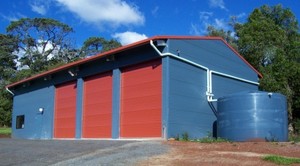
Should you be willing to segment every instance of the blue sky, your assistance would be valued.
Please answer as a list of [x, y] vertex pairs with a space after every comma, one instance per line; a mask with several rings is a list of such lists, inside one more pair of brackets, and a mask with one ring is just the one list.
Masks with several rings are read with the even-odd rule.
[[300, 21], [300, 1], [298, 0], [239, 0], [0, 0], [0, 33], [5, 33], [7, 27], [10, 23], [23, 17], [43, 17], [56, 19], [71, 26], [76, 31], [72, 36], [79, 48], [87, 38], [93, 36], [105, 37], [107, 39], [115, 38], [124, 45], [131, 43], [135, 41], [158, 35], [205, 35], [207, 26], [212, 25], [218, 28], [229, 29], [228, 23], [231, 16], [237, 16], [239, 22], [244, 22], [249, 14], [256, 8], [260, 7], [264, 4], [271, 5], [281, 4], [285, 7], [290, 8]]

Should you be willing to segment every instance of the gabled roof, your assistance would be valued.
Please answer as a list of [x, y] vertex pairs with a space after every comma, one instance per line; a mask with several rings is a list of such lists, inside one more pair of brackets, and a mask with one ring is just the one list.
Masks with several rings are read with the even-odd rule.
[[258, 74], [258, 76], [262, 78], [262, 74], [260, 73], [251, 65], [235, 50], [225, 41], [222, 38], [218, 37], [212, 37], [192, 36], [156, 36], [143, 40], [124, 46], [96, 55], [91, 57], [73, 62], [54, 69], [33, 76], [11, 84], [5, 87], [10, 88], [11, 88], [20, 84], [39, 78], [44, 77], [48, 75], [56, 73], [60, 71], [66, 70], [73, 67], [89, 62], [114, 54], [125, 51], [126, 50], [138, 47], [144, 45], [148, 44], [152, 40], [165, 40], [169, 39], [194, 40], [220, 40], [226, 44], [236, 55], [240, 58], [252, 69]]

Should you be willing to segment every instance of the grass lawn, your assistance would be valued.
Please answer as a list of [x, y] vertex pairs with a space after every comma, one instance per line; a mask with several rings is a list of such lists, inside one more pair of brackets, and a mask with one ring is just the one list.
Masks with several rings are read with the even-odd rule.
[[280, 156], [274, 155], [270, 155], [263, 158], [263, 159], [267, 161], [270, 161], [276, 164], [283, 165], [287, 165], [300, 163], [300, 158], [293, 158]]
[[11, 133], [11, 128], [4, 128], [0, 127], [0, 134], [3, 135], [10, 135]]

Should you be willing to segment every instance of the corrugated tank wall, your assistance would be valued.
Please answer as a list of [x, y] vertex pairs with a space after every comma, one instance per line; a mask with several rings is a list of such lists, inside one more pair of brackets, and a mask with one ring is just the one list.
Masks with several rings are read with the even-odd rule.
[[230, 95], [223, 97], [218, 100], [218, 122], [217, 126], [218, 130], [218, 137], [225, 138], [234, 141], [249, 141], [254, 140], [277, 141], [288, 141], [288, 127], [287, 108], [287, 104], [286, 97], [282, 95], [277, 93], [273, 93], [253, 91], [254, 92], [243, 92]]

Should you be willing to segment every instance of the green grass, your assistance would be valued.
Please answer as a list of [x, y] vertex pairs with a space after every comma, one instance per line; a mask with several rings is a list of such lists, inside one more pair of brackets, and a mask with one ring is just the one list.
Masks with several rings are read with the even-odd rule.
[[214, 143], [227, 142], [231, 142], [226, 139], [220, 138], [206, 137], [205, 138], [197, 139], [193, 140], [193, 142], [208, 143]]
[[181, 138], [178, 134], [177, 137], [174, 139], [178, 141], [192, 142], [207, 143], [215, 143], [226, 142], [230, 142], [229, 140], [221, 138], [217, 137], [219, 138], [212, 137], [212, 134], [210, 133], [209, 132], [207, 137], [195, 139], [196, 138], [192, 139], [190, 138], [188, 133], [186, 132], [184, 132], [181, 136]]
[[297, 143], [298, 142], [300, 142], [300, 135], [295, 135], [297, 136], [289, 136], [289, 141]]
[[300, 158], [292, 158], [280, 156], [274, 155], [269, 155], [264, 157], [263, 156], [263, 160], [272, 162], [276, 164], [283, 165], [288, 165], [293, 164], [300, 163]]
[[11, 133], [11, 128], [0, 128], [0, 134], [5, 135], [10, 135]]

